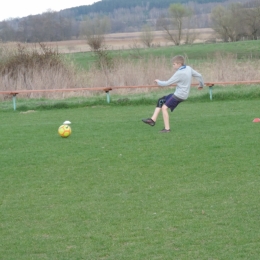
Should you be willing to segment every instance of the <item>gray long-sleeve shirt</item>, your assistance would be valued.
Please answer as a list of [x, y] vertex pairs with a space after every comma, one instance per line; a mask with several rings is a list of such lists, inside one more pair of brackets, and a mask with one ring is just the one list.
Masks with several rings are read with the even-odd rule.
[[177, 84], [174, 94], [177, 98], [179, 98], [183, 100], [187, 99], [189, 95], [192, 78], [192, 77], [196, 78], [199, 82], [200, 87], [204, 87], [204, 82], [201, 74], [196, 71], [189, 66], [185, 66], [180, 67], [169, 80], [165, 81], [160, 81], [162, 80], [157, 81], [157, 82], [159, 86], [168, 86], [173, 84]]

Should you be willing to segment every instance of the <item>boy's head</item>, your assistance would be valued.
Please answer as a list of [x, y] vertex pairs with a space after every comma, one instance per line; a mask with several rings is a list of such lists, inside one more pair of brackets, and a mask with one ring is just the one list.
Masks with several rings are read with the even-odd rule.
[[172, 61], [174, 68], [178, 69], [179, 68], [185, 64], [185, 60], [183, 56], [179, 55], [178, 55], [174, 57], [173, 56]]

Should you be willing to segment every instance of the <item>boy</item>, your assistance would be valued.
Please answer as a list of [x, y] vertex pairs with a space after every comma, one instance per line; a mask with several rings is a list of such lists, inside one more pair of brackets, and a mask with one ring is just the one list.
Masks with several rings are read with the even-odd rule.
[[183, 101], [187, 99], [190, 91], [192, 77], [195, 77], [199, 81], [199, 85], [198, 89], [202, 89], [204, 84], [203, 78], [197, 71], [193, 70], [190, 66], [186, 66], [184, 57], [180, 55], [176, 55], [172, 60], [173, 66], [176, 71], [172, 77], [167, 81], [162, 81], [156, 78], [155, 82], [160, 86], [168, 86], [176, 83], [177, 84], [175, 92], [163, 97], [158, 99], [156, 108], [151, 118], [142, 119], [143, 122], [150, 125], [150, 126], [154, 126], [157, 118], [162, 109], [162, 113], [164, 122], [164, 128], [159, 132], [166, 133], [170, 132], [169, 116], [168, 112], [168, 108], [170, 108], [171, 112]]

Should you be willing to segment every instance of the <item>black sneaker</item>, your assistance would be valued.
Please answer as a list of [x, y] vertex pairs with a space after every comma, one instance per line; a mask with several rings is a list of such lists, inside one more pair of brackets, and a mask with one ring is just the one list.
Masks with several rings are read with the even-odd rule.
[[168, 130], [164, 128], [164, 129], [161, 130], [160, 133], [169, 133], [170, 131], [170, 129], [168, 129]]
[[155, 124], [155, 122], [150, 118], [146, 118], [148, 119], [142, 119], [143, 122], [150, 125], [150, 126], [154, 126]]

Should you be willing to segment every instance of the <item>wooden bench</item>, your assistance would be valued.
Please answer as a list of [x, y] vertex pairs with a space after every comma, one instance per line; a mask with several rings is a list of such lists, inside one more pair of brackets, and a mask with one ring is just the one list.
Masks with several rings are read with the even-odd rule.
[[[0, 91], [0, 94], [5, 95], [12, 95], [13, 103], [13, 107], [15, 111], [16, 109], [16, 95], [21, 94], [34, 93], [38, 93], [65, 92], [87, 91], [103, 91], [106, 93], [107, 99], [107, 103], [110, 103], [110, 91], [117, 89], [127, 89], [148, 88], [160, 88], [160, 86], [156, 85], [144, 85], [142, 86], [121, 86], [109, 87], [87, 88], [77, 88], [57, 89], [53, 89], [31, 90], [18, 90]], [[212, 100], [212, 87], [215, 85], [227, 85], [248, 84], [259, 84], [260, 80], [256, 80], [252, 81], [241, 81], [219, 82], [213, 82], [205, 83], [204, 85], [209, 87], [209, 92], [210, 100]], [[195, 84], [191, 84], [192, 87], [197, 86], [199, 85], [194, 83]], [[173, 87], [176, 85], [172, 85], [169, 87]]]

